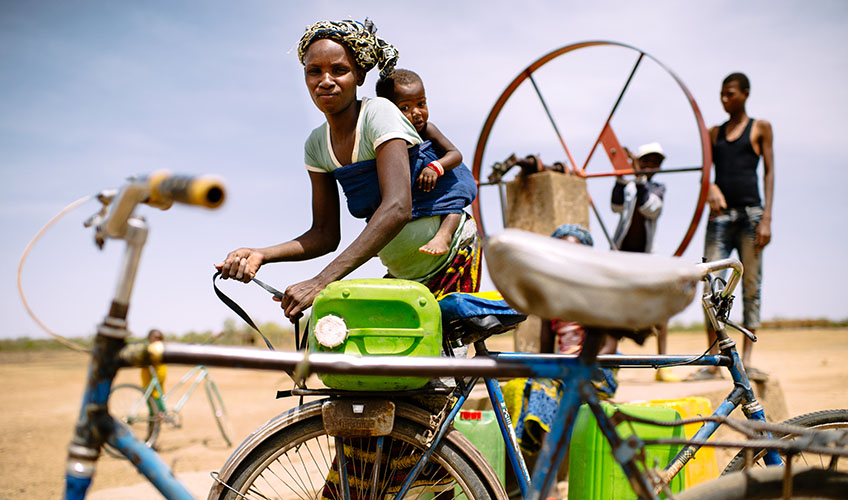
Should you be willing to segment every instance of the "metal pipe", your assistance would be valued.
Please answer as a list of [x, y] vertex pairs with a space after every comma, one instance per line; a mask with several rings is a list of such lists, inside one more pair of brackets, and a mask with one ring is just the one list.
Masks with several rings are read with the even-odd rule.
[[508, 200], [506, 192], [506, 187], [504, 183], [499, 182], [497, 183], [498, 187], [501, 206], [502, 222], [502, 226], [507, 229], [508, 226], [507, 218], [508, 208]]
[[126, 221], [126, 230], [123, 238], [126, 242], [126, 247], [115, 293], [113, 299], [113, 304], [119, 304], [126, 309], [129, 305], [137, 271], [143, 248], [147, 238], [148, 229], [144, 221], [139, 218], [134, 217]]
[[609, 177], [627, 175], [645, 174], [645, 175], [661, 173], [679, 173], [697, 171], [702, 171], [702, 167], [682, 167], [678, 168], [669, 168], [647, 169], [642, 169], [638, 171], [634, 169], [618, 170], [612, 172], [594, 173], [586, 173], [582, 171], [577, 172], [577, 175], [584, 178], [590, 178]]
[[[165, 343], [160, 362], [171, 364], [182, 364], [255, 369], [292, 371], [302, 367], [309, 373], [347, 374], [352, 375], [379, 375], [431, 377], [453, 376], [502, 377], [512, 378], [541, 376], [550, 377], [565, 377], [569, 372], [568, 364], [554, 360], [533, 368], [525, 363], [483, 358], [463, 359], [459, 358], [382, 356], [358, 357], [336, 354], [272, 351], [245, 348]], [[145, 345], [129, 347], [121, 352], [121, 360], [126, 365], [137, 366], [145, 358]]]

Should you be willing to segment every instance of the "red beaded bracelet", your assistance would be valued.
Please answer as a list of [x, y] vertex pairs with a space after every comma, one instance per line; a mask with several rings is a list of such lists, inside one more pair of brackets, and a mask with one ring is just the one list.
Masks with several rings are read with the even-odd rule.
[[440, 177], [445, 174], [444, 173], [444, 169], [438, 161], [433, 161], [427, 165], [427, 167], [432, 168], [438, 175]]

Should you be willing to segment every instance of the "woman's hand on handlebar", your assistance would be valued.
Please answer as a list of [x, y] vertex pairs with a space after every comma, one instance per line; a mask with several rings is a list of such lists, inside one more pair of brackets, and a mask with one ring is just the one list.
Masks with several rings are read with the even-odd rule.
[[247, 248], [241, 248], [229, 253], [224, 261], [215, 266], [221, 270], [221, 277], [224, 279], [235, 279], [247, 283], [251, 281], [264, 261], [264, 255], [255, 249]]
[[326, 287], [327, 283], [323, 283], [318, 277], [288, 286], [281, 301], [281, 306], [286, 316], [291, 320], [293, 320], [301, 316], [303, 311], [311, 306], [316, 296]]

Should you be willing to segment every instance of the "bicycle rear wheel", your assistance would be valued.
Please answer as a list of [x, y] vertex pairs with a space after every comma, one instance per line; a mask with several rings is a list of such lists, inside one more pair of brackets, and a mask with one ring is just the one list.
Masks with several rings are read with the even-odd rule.
[[[112, 388], [109, 397], [108, 406], [110, 415], [124, 423], [132, 432], [134, 436], [148, 446], [152, 446], [158, 437], [161, 421], [156, 403], [150, 395], [145, 396], [145, 390], [138, 386], [131, 384], [121, 384]], [[118, 458], [123, 458], [122, 454], [107, 444], [103, 447], [109, 455]]]
[[226, 412], [223, 400], [217, 387], [213, 381], [207, 375], [206, 382], [204, 385], [207, 396], [209, 402], [219, 430], [227, 446], [232, 446], [231, 436], [232, 432]]
[[[269, 438], [241, 461], [227, 483], [244, 498], [253, 499], [323, 498], [335, 499], [342, 498], [343, 479], [346, 475], [351, 500], [392, 498], [406, 477], [405, 472], [417, 462], [423, 448], [419, 440], [426, 430], [423, 425], [397, 417], [391, 435], [385, 438], [383, 447], [377, 452], [377, 438], [343, 438], [347, 466], [341, 474], [335, 456], [336, 438], [327, 435], [320, 415], [290, 424]], [[443, 440], [435, 449], [426, 465], [405, 498], [476, 499], [505, 498], [503, 490], [498, 494], [489, 488], [479, 467], [452, 444]], [[231, 500], [242, 497], [226, 488], [219, 497], [223, 500]], [[376, 494], [372, 496], [374, 468], [377, 468]]]
[[[776, 500], [783, 499], [784, 479], [784, 467], [767, 467], [769, 468], [753, 469], [728, 474], [688, 489], [676, 496], [677, 500]], [[788, 497], [794, 500], [835, 499], [848, 499], [848, 474], [828, 470], [800, 468], [792, 474], [792, 494]]]
[[[848, 410], [844, 409], [827, 410], [800, 415], [784, 421], [781, 423], [819, 430], [832, 430], [848, 428]], [[792, 463], [803, 466], [819, 468], [828, 468], [831, 457], [804, 452], [796, 455]], [[746, 462], [745, 455], [745, 450], [741, 450], [728, 464], [722, 474], [744, 470]], [[755, 449], [753, 453], [753, 466], [761, 468], [766, 466], [762, 459], [766, 452], [761, 449]], [[843, 460], [843, 464], [837, 463], [836, 470], [846, 473], [846, 466]], [[792, 439], [794, 435], [780, 435], [775, 437], [783, 439]]]

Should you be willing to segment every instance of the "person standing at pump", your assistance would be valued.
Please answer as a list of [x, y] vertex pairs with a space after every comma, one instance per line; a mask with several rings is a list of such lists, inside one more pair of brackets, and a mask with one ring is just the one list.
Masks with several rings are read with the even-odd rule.
[[[753, 332], [760, 327], [760, 314], [763, 248], [770, 243], [774, 184], [773, 134], [771, 124], [763, 119], [754, 119], [747, 115], [746, 104], [750, 91], [749, 79], [743, 73], [732, 73], [723, 80], [721, 92], [721, 102], [729, 117], [727, 122], [710, 130], [716, 181], [709, 188], [708, 200], [710, 212], [705, 241], [705, 258], [710, 261], [728, 257], [735, 249], [744, 268], [742, 285], [743, 297], [743, 325]], [[767, 374], [751, 366], [753, 343], [747, 336], [743, 339], [742, 361], [751, 380], [763, 381], [769, 378]], [[716, 367], [704, 367], [690, 376], [690, 381], [720, 377]], [[763, 166], [763, 196], [761, 200], [757, 172], [761, 157]], [[716, 334], [707, 320], [708, 343], [712, 345]]]

